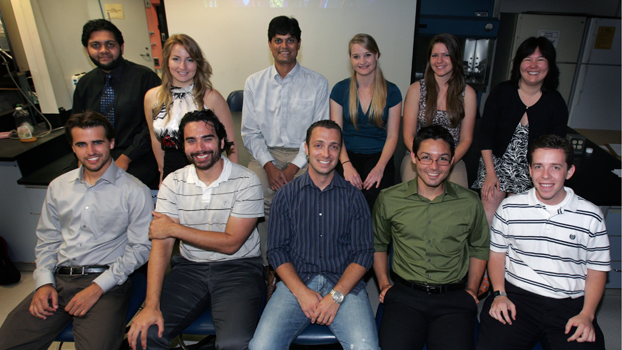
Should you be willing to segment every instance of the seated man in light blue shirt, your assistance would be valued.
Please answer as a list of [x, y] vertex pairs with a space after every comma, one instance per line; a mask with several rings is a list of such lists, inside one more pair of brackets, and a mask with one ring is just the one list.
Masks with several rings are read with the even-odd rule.
[[[296, 59], [301, 43], [301, 32], [297, 19], [280, 16], [271, 20], [268, 31], [269, 46], [276, 64], [250, 76], [245, 82], [241, 133], [244, 144], [252, 156], [248, 168], [259, 176], [264, 192], [265, 215], [268, 219], [271, 204], [276, 190], [305, 172], [307, 164], [304, 148], [306, 130], [313, 122], [324, 119], [329, 119], [329, 88], [327, 80], [322, 75], [299, 65]], [[267, 239], [268, 224], [267, 220], [258, 225], [264, 262], [267, 265], [265, 244]]]
[[55, 178], [49, 185], [37, 229], [36, 268], [33, 274], [36, 290], [16, 307], [9, 315], [0, 330], [0, 349], [47, 349], [57, 335], [73, 320], [76, 349], [118, 349], [122, 341], [131, 287], [127, 277], [148, 260], [151, 245], [148, 236], [149, 224], [152, 218], [153, 203], [149, 189], [140, 181], [115, 165], [110, 153], [114, 146], [115, 131], [109, 120], [94, 111], [73, 115], [66, 123], [65, 133], [82, 167]]

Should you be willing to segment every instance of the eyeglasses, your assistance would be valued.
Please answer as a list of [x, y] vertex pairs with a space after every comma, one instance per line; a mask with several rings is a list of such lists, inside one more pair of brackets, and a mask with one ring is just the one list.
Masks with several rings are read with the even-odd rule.
[[445, 166], [450, 165], [451, 159], [445, 156], [442, 156], [435, 160], [430, 157], [428, 156], [418, 157], [420, 156], [416, 155], [415, 156], [422, 164], [426, 165], [430, 165], [435, 161], [436, 161], [439, 166]]

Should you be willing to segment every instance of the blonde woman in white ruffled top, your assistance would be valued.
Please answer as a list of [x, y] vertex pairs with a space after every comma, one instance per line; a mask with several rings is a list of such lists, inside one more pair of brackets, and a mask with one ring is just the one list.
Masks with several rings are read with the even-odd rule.
[[160, 182], [169, 174], [189, 164], [183, 150], [183, 140], [179, 140], [179, 124], [182, 118], [186, 113], [198, 110], [211, 109], [225, 127], [227, 135], [227, 141], [233, 142], [234, 146], [227, 152], [228, 159], [238, 164], [238, 148], [235, 142], [235, 132], [230, 110], [224, 98], [218, 91], [213, 89], [210, 80], [212, 69], [210, 65], [204, 57], [200, 48], [194, 39], [184, 34], [175, 34], [166, 41], [163, 50], [163, 67], [162, 85], [148, 91], [145, 96], [144, 106], [146, 118], [151, 132], [152, 148], [157, 161], [161, 177]]

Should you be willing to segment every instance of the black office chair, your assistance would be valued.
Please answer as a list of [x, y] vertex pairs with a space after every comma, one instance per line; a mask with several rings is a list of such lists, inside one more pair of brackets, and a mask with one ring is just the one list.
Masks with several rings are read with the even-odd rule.
[[235, 90], [237, 91], [232, 91], [227, 98], [227, 103], [229, 107], [231, 112], [238, 111], [242, 111], [243, 103], [243, 90]]
[[326, 345], [337, 344], [339, 343], [336, 337], [332, 332], [328, 326], [321, 325], [315, 324], [310, 324], [293, 342], [294, 345], [313, 346]]
[[[132, 289], [129, 301], [127, 317], [126, 318], [126, 324], [130, 322], [130, 321], [138, 311], [144, 302], [146, 294], [146, 275], [140, 271], [135, 271], [130, 277]], [[59, 349], [60, 350], [64, 342], [74, 342], [73, 329], [73, 321], [71, 321], [60, 334], [56, 337], [55, 341], [60, 342]]]

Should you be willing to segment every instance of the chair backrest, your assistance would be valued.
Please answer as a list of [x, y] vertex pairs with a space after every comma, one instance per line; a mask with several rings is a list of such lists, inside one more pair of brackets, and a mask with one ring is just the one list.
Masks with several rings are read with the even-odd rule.
[[230, 109], [230, 111], [242, 111], [243, 101], [243, 90], [235, 90], [230, 93], [227, 99], [227, 103]]

